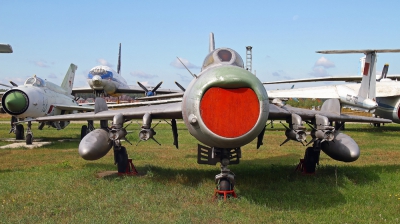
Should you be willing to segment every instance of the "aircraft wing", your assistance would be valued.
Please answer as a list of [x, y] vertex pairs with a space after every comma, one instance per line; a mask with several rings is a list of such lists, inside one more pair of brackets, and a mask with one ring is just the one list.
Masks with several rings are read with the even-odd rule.
[[327, 117], [331, 121], [355, 122], [372, 123], [392, 123], [392, 121], [388, 119], [370, 117], [362, 116], [349, 115], [337, 113], [330, 111], [319, 111], [299, 108], [290, 106], [291, 105], [286, 105], [282, 107], [277, 106], [273, 104], [270, 104], [269, 107], [270, 110], [268, 119], [275, 120], [284, 120], [290, 117], [292, 113], [299, 115], [303, 120], [308, 120], [314, 118], [316, 114], [321, 115]]
[[73, 95], [79, 93], [93, 93], [93, 89], [92, 89], [89, 87], [76, 87], [72, 89], [72, 93], [71, 94]]
[[[130, 103], [112, 104], [107, 104], [108, 108], [113, 108], [130, 107], [146, 106], [152, 105], [163, 104], [175, 102], [181, 102], [182, 100], [182, 98], [175, 98], [173, 99], [161, 100], [157, 100], [138, 102]], [[147, 97], [146, 97], [142, 99], [145, 100], [146, 100]]]
[[0, 44], [0, 53], [13, 53], [13, 49], [12, 48], [9, 44]]
[[299, 98], [315, 98], [326, 99], [330, 98], [335, 99], [339, 98], [339, 95], [336, 86], [320, 86], [318, 87], [301, 88], [295, 89], [273, 90], [267, 91], [269, 99], [270, 98], [290, 98], [294, 97]]
[[85, 105], [87, 106], [81, 105], [83, 106], [76, 105], [78, 106], [63, 105], [59, 105], [55, 104], [57, 105], [52, 105], [56, 108], [61, 110], [70, 111], [80, 110], [81, 111], [94, 111], [94, 107], [93, 106], [89, 106]]
[[153, 96], [144, 97], [136, 98], [138, 100], [152, 100], [157, 99], [174, 98], [182, 98], [184, 94], [183, 92], [179, 93], [172, 93], [159, 95]]
[[264, 85], [271, 84], [280, 84], [289, 83], [308, 82], [327, 81], [337, 81], [356, 82], [360, 82], [362, 78], [361, 76], [350, 76], [344, 77], [346, 76], [340, 77], [340, 76], [338, 77], [330, 76], [328, 77], [309, 78], [303, 79], [284, 80], [279, 81], [263, 82]]
[[174, 103], [157, 105], [145, 106], [133, 108], [129, 108], [114, 110], [109, 110], [96, 113], [92, 112], [83, 113], [51, 116], [45, 117], [40, 117], [33, 120], [40, 121], [52, 121], [75, 120], [112, 120], [116, 114], [123, 114], [125, 120], [134, 119], [142, 119], [145, 113], [150, 113], [153, 119], [182, 119], [181, 102]]
[[[41, 122], [46, 121], [80, 120], [112, 120], [116, 114], [122, 114], [126, 120], [133, 119], [142, 119], [145, 113], [150, 113], [153, 119], [182, 119], [181, 102], [173, 103], [166, 104], [145, 106], [133, 108], [129, 108], [114, 110], [109, 110], [96, 113], [92, 112], [73, 114], [51, 116], [35, 118], [34, 120]], [[391, 123], [392, 121], [387, 119], [368, 117], [360, 116], [346, 115], [328, 111], [317, 111], [292, 107], [287, 105], [283, 107], [279, 107], [270, 103], [269, 108], [269, 119], [276, 120], [286, 120], [293, 113], [297, 114], [305, 120], [312, 119], [317, 114], [325, 116], [332, 121], [337, 121], [374, 123]]]

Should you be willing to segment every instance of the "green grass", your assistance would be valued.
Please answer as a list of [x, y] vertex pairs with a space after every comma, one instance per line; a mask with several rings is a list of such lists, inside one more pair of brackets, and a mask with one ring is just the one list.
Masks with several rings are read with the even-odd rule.
[[[169, 124], [160, 124], [156, 129], [156, 139], [163, 145], [159, 146], [154, 141], [142, 142], [136, 147], [139, 126], [135, 123], [128, 127], [133, 132], [128, 138], [133, 144], [124, 143], [140, 175], [133, 177], [123, 177], [111, 176], [97, 179], [98, 172], [116, 170], [111, 152], [98, 161], [86, 161], [80, 158], [77, 150], [79, 142], [58, 142], [60, 138], [75, 139], [79, 138], [81, 124], [72, 124], [63, 130], [47, 129], [39, 131], [34, 124], [34, 137], [54, 141], [53, 145], [34, 149], [0, 149], [0, 223], [213, 223], [400, 223], [400, 151], [397, 147], [400, 143], [400, 126], [393, 124], [378, 128], [363, 124], [347, 124], [345, 133], [353, 137], [360, 146], [361, 156], [355, 163], [345, 163], [334, 161], [321, 152], [321, 163], [315, 176], [304, 176], [294, 171], [299, 159], [303, 157], [305, 147], [298, 143], [290, 142], [281, 147], [278, 145], [285, 139], [284, 130], [277, 123], [275, 129], [268, 128], [264, 140], [264, 144], [259, 150], [255, 149], [255, 141], [243, 147], [241, 164], [229, 166], [236, 175], [236, 189], [239, 199], [219, 200], [213, 201], [214, 177], [219, 171], [219, 166], [198, 165], [196, 155], [198, 142], [188, 133], [183, 124], [179, 124], [179, 141], [180, 149], [175, 149], [172, 143], [172, 135]], [[8, 138], [9, 124], [0, 124], [0, 137]], [[1, 145], [7, 144], [0, 140]]]

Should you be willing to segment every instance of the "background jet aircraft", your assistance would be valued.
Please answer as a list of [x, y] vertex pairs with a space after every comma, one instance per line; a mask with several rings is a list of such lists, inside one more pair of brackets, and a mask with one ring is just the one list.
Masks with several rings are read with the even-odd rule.
[[[388, 66], [386, 63], [379, 79], [375, 79], [375, 68], [370, 67], [370, 71], [374, 70], [371, 76], [371, 82], [375, 84], [375, 94], [371, 91], [371, 95], [375, 100], [378, 106], [372, 111], [375, 116], [392, 120], [393, 122], [400, 123], [400, 85], [397, 81], [398, 76], [387, 76]], [[333, 98], [329, 91], [335, 88], [339, 90], [343, 86], [344, 86], [355, 91], [360, 88], [360, 84], [346, 84], [342, 85], [327, 86], [304, 88], [300, 88], [292, 90], [283, 90], [269, 91], [269, 96], [279, 96], [283, 95], [287, 97], [290, 96], [295, 96], [299, 98], [315, 98], [316, 95], [319, 98]], [[357, 82], [365, 78], [364, 73], [366, 69], [364, 60], [361, 60], [361, 72], [362, 78], [359, 76], [335, 77], [325, 77], [305, 79], [265, 82], [262, 84], [269, 84], [288, 83], [301, 82], [324, 81], [338, 81]], [[375, 52], [399, 52], [399, 49], [394, 49], [392, 50], [375, 50]], [[338, 90], [338, 92], [342, 99], [347, 95], [343, 90], [340, 94]], [[372, 67], [376, 66], [376, 63], [372, 63]]]
[[[14, 132], [17, 139], [23, 139], [24, 132], [24, 128], [21, 124], [15, 125], [14, 123], [17, 119], [20, 121], [24, 120], [28, 122], [28, 125], [25, 138], [27, 144], [32, 144], [33, 136], [31, 129], [31, 120], [37, 117], [50, 116], [55, 115], [75, 113], [79, 110], [93, 111], [94, 107], [80, 106], [79, 105], [71, 94], [77, 65], [71, 64], [62, 83], [61, 87], [48, 81], [35, 76], [28, 78], [23, 85], [19, 86], [12, 82], [13, 86], [6, 86], [11, 89], [5, 92], [2, 98], [2, 102], [3, 110], [12, 116], [11, 124], [12, 128], [10, 132]], [[54, 121], [46, 123], [58, 129], [64, 129], [69, 123], [69, 121]], [[42, 129], [46, 122], [42, 122], [38, 129]]]
[[175, 93], [179, 91], [168, 89], [159, 89], [162, 83], [161, 81], [155, 88], [146, 87], [142, 84], [138, 82], [139, 86], [128, 86], [126, 80], [122, 77], [120, 73], [121, 69], [121, 43], [119, 46], [119, 54], [118, 59], [117, 72], [107, 66], [97, 66], [91, 69], [87, 77], [87, 81], [90, 87], [91, 88], [83, 87], [73, 88], [72, 94], [85, 93], [94, 93], [96, 97], [101, 96], [107, 95], [117, 97], [123, 94], [134, 93], [141, 93], [145, 92], [145, 96], [151, 96], [155, 95], [156, 91], [163, 94], [171, 93]]
[[[317, 51], [317, 53], [333, 54], [344, 53], [362, 53], [366, 54], [365, 62], [363, 65], [362, 75], [363, 73], [361, 84], [350, 84], [302, 88], [283, 90], [274, 90], [268, 91], [269, 96], [273, 98], [288, 98], [292, 97], [303, 98], [316, 98], [316, 97], [324, 99], [332, 98], [339, 99], [342, 105], [355, 109], [367, 111], [372, 111], [378, 107], [376, 100], [376, 65], [377, 57], [376, 53], [400, 52], [400, 49], [391, 49], [389, 50], [386, 49], [382, 50], [344, 50], [322, 51]], [[299, 80], [293, 80], [290, 81], [264, 82], [263, 84], [274, 84], [288, 82], [295, 82]]]
[[[241, 157], [241, 147], [257, 138], [257, 147], [262, 146], [266, 123], [269, 118], [287, 120], [289, 126], [285, 132], [287, 139], [301, 142], [305, 141], [305, 128], [302, 124], [302, 119], [308, 120], [312, 127], [311, 133], [313, 146], [306, 149], [305, 164], [308, 172], [312, 172], [318, 162], [320, 149], [334, 159], [341, 161], [350, 162], [356, 160], [359, 156], [359, 147], [353, 139], [345, 134], [336, 132], [334, 127], [329, 126], [329, 120], [372, 122], [390, 122], [390, 120], [357, 116], [341, 115], [338, 100], [332, 99], [325, 102], [320, 111], [314, 111], [290, 107], [291, 106], [278, 107], [269, 103], [268, 95], [261, 81], [254, 75], [245, 69], [241, 56], [235, 51], [229, 48], [214, 48], [214, 38], [211, 32], [210, 37], [210, 52], [206, 57], [200, 73], [195, 77], [186, 89], [182, 102], [116, 110], [107, 110], [107, 105], [101, 97], [96, 99], [96, 113], [91, 112], [80, 114], [37, 118], [38, 121], [67, 120], [85, 120], [90, 119], [101, 120], [102, 129], [97, 129], [84, 136], [79, 145], [79, 152], [82, 158], [89, 160], [96, 160], [107, 154], [113, 146], [119, 172], [125, 172], [128, 158], [125, 147], [121, 146], [121, 139], [125, 139], [127, 132], [123, 126], [124, 122], [133, 119], [143, 119], [142, 129], [139, 133], [140, 141], [155, 140], [155, 134], [152, 119], [171, 119], [172, 132], [175, 146], [178, 147], [178, 135], [176, 123], [176, 119], [183, 119], [186, 126], [191, 134], [204, 145], [198, 145], [198, 163], [212, 165], [221, 162], [221, 173], [214, 178], [218, 184], [218, 190], [225, 191], [233, 189], [234, 181], [234, 175], [228, 168], [228, 164], [238, 164]], [[112, 127], [107, 127], [107, 120], [113, 119]]]

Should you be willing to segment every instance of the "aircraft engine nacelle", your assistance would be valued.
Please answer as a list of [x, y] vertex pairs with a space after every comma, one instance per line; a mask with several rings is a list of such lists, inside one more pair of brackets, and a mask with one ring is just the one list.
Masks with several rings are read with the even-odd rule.
[[236, 66], [220, 66], [203, 71], [201, 75], [194, 79], [185, 92], [182, 104], [182, 112], [184, 121], [190, 133], [199, 141], [209, 146], [223, 148], [233, 148], [240, 147], [254, 140], [262, 131], [267, 121], [269, 110], [269, 105], [267, 93], [264, 87], [257, 77], [248, 71]]
[[360, 150], [358, 144], [349, 136], [345, 134], [337, 132], [335, 132], [335, 137], [334, 141], [326, 141], [321, 143], [321, 148], [323, 152], [324, 152], [333, 159], [344, 162], [352, 162], [358, 159], [360, 155]]
[[397, 95], [393, 97], [385, 97], [377, 98], [378, 105], [379, 105], [377, 109], [375, 111], [375, 116], [378, 117], [389, 119], [396, 123], [400, 123], [400, 99]]
[[86, 135], [81, 141], [79, 145], [79, 153], [82, 158], [86, 160], [96, 160], [101, 158], [107, 154], [113, 145], [113, 143], [111, 139], [110, 140], [109, 132], [103, 129], [95, 129]]

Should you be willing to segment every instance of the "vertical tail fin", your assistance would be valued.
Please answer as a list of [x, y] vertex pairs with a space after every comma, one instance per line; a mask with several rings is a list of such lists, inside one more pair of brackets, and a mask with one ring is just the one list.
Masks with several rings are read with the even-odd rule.
[[214, 35], [211, 31], [209, 38], [209, 52], [211, 52], [215, 50], [215, 46]]
[[381, 75], [379, 79], [376, 80], [379, 81], [382, 79], [386, 79], [388, 71], [389, 64], [385, 64], [382, 70], [382, 71]]
[[117, 73], [120, 74], [121, 62], [121, 44], [120, 42], [119, 47], [118, 62], [117, 69]]
[[362, 71], [363, 76], [362, 77], [361, 85], [359, 90], [358, 95], [359, 96], [365, 99], [369, 98], [370, 99], [375, 99], [376, 93], [376, 68], [377, 56], [375, 51], [367, 51], [369, 52], [365, 52], [366, 56], [364, 65]]
[[76, 69], [77, 71], [77, 67], [76, 65], [71, 63], [69, 68], [67, 72], [61, 85], [61, 88], [65, 90], [69, 96], [70, 94], [71, 96], [74, 81], [75, 73]]

